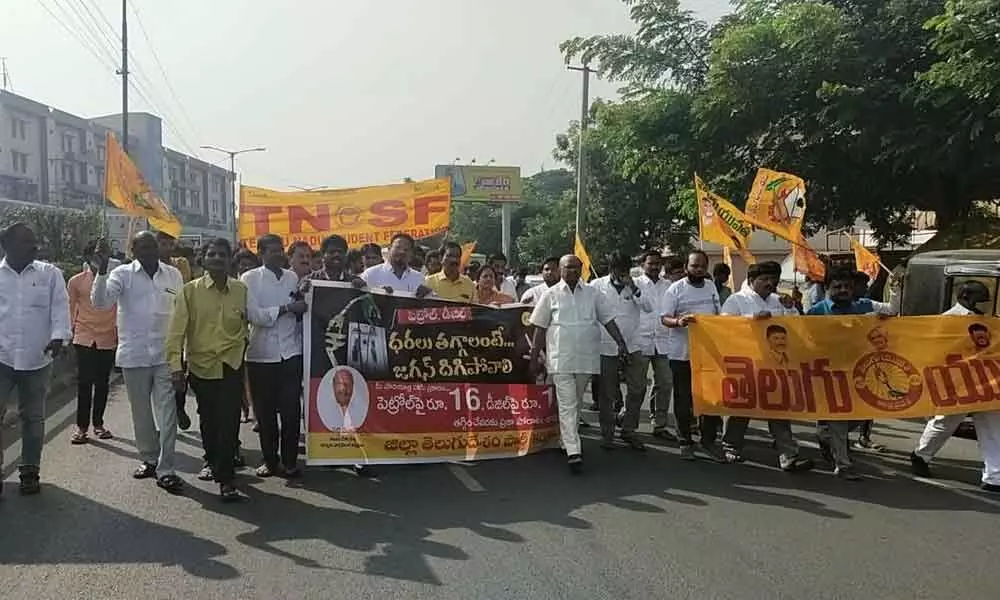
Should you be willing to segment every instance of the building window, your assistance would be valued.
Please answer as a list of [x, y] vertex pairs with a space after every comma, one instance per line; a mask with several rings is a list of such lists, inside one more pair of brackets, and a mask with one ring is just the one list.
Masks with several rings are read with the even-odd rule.
[[26, 132], [27, 126], [26, 121], [11, 116], [10, 122], [11, 126], [10, 130], [12, 139], [17, 139], [26, 140], [27, 138]]
[[72, 163], [63, 163], [61, 166], [61, 170], [62, 180], [66, 183], [71, 185], [74, 181], [74, 171]]
[[28, 155], [20, 152], [12, 151], [11, 156], [12, 170], [16, 173], [27, 174], [27, 165]]
[[96, 183], [97, 186], [104, 186], [105, 171], [103, 167], [95, 167]]
[[191, 201], [191, 205], [200, 209], [201, 203], [200, 194], [200, 190], [190, 190]]
[[68, 153], [73, 152], [74, 143], [74, 139], [72, 135], [65, 132], [62, 136], [62, 148], [63, 152]]
[[102, 161], [106, 160], [106, 147], [100, 144], [97, 148], [98, 158], [101, 162]]
[[87, 164], [82, 162], [78, 164], [79, 174], [79, 181], [84, 184], [89, 184], [89, 180], [88, 173]]
[[180, 190], [174, 186], [170, 191], [170, 199], [171, 207], [176, 209], [180, 207]]
[[173, 166], [171, 166], [169, 170], [169, 177], [172, 183], [178, 181], [178, 171], [177, 167]]

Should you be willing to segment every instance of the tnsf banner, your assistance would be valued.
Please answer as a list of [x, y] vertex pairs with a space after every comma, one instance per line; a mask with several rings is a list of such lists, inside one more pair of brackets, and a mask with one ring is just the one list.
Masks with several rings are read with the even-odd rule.
[[239, 240], [254, 248], [256, 238], [268, 233], [279, 234], [287, 244], [301, 239], [317, 249], [324, 238], [335, 233], [343, 236], [352, 248], [368, 243], [387, 244], [393, 235], [399, 232], [406, 233], [417, 239], [437, 234], [448, 229], [450, 210], [450, 184], [448, 179], [433, 179], [424, 181], [349, 189], [323, 190], [304, 192], [285, 192], [246, 186], [241, 187], [239, 226]]
[[733, 415], [764, 419], [833, 420], [894, 419], [1000, 410], [1000, 351], [991, 340], [997, 319], [986, 317], [929, 316], [880, 319], [873, 316], [788, 317], [760, 320], [735, 317], [701, 317], [690, 327], [692, 375], [696, 414]]
[[347, 283], [315, 281], [305, 329], [305, 384], [307, 392], [307, 463], [317, 465], [429, 462], [514, 457], [541, 450], [558, 442], [558, 419], [554, 393], [548, 385], [536, 385], [528, 370], [530, 307], [495, 308], [351, 288]]

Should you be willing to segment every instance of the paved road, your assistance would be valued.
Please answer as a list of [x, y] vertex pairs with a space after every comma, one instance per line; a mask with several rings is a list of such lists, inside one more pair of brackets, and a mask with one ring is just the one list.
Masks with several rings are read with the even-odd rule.
[[[570, 477], [558, 454], [476, 464], [383, 468], [375, 480], [360, 479], [345, 470], [311, 469], [302, 487], [241, 476], [251, 501], [234, 506], [219, 503], [213, 486], [195, 480], [200, 446], [195, 435], [182, 435], [180, 467], [190, 485], [184, 498], [169, 497], [150, 482], [128, 477], [135, 463], [127, 405], [119, 388], [109, 408], [109, 427], [121, 436], [115, 441], [72, 448], [68, 437], [72, 406], [53, 403], [43, 474], [46, 485], [41, 497], [19, 498], [11, 478], [0, 506], [0, 598], [13, 600], [230, 598], [365, 599], [680, 599], [996, 599], [1000, 585], [996, 559], [1000, 500], [978, 493], [974, 443], [955, 439], [946, 448], [941, 473], [951, 479], [934, 484], [914, 480], [901, 471], [917, 425], [896, 422], [877, 427], [878, 438], [894, 447], [885, 456], [865, 457], [865, 482], [842, 482], [823, 472], [791, 477], [775, 469], [763, 438], [748, 450], [749, 464], [735, 466], [681, 462], [674, 446], [652, 446], [644, 456], [623, 449], [604, 454], [592, 440], [586, 449], [588, 474]], [[249, 426], [243, 436], [251, 456], [257, 457]]]

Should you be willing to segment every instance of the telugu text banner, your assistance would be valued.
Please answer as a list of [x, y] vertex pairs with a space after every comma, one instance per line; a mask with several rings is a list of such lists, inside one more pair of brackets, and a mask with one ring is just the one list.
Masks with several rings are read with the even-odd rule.
[[839, 317], [786, 317], [758, 321], [739, 317], [700, 317], [690, 329], [693, 388], [696, 414], [745, 416], [759, 419], [836, 420], [915, 418], [943, 414], [959, 414], [1000, 409], [1000, 345], [995, 344], [997, 319], [984, 317], [930, 316], [881, 319], [871, 316]]
[[528, 370], [530, 307], [497, 308], [356, 289], [342, 283], [315, 281], [305, 328], [307, 411], [307, 463], [320, 465], [431, 462], [516, 457], [547, 448], [558, 442], [558, 416], [552, 387], [535, 383]]
[[279, 234], [288, 243], [302, 239], [317, 249], [325, 237], [335, 233], [343, 236], [352, 248], [372, 242], [384, 245], [399, 231], [418, 239], [440, 233], [448, 228], [450, 212], [450, 184], [448, 179], [433, 179], [416, 182], [348, 189], [322, 190], [306, 192], [285, 192], [246, 186], [241, 187], [239, 225], [240, 241], [254, 248], [256, 239], [267, 233]]

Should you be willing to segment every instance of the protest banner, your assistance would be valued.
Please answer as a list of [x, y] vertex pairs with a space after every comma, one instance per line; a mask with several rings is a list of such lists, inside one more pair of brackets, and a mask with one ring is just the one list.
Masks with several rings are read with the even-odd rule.
[[896, 419], [967, 413], [1000, 409], [1000, 347], [992, 341], [997, 319], [989, 317], [927, 316], [880, 319], [873, 316], [786, 317], [762, 320], [739, 317], [700, 317], [690, 328], [694, 405], [696, 414], [743, 416], [764, 419], [831, 420]]
[[417, 299], [410, 294], [354, 289], [343, 283], [314, 281], [305, 325], [305, 384], [307, 403], [307, 463], [312, 465], [412, 463], [515, 457], [544, 449], [559, 441], [559, 424], [554, 392], [549, 385], [537, 385], [528, 370], [530, 307], [514, 306], [500, 308], [464, 304], [436, 299]]
[[286, 244], [301, 239], [317, 249], [324, 238], [335, 233], [343, 236], [352, 248], [371, 242], [386, 245], [396, 232], [406, 233], [417, 239], [437, 234], [448, 229], [450, 213], [450, 188], [448, 179], [434, 179], [416, 182], [348, 189], [321, 190], [305, 192], [285, 192], [246, 186], [241, 187], [239, 226], [240, 241], [253, 248], [259, 236], [269, 233], [279, 234]]

